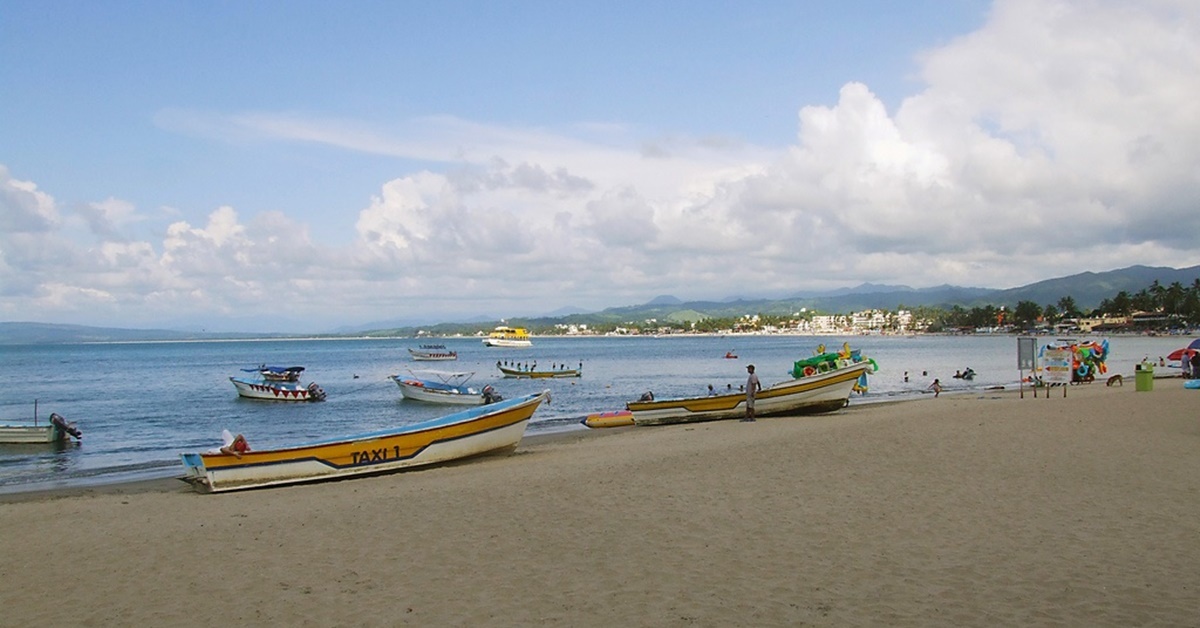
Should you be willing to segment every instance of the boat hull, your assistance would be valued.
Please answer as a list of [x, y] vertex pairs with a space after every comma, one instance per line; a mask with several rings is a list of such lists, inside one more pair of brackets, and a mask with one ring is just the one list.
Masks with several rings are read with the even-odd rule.
[[229, 378], [235, 387], [239, 396], [250, 399], [274, 401], [304, 402], [319, 400], [307, 386], [294, 382], [272, 381], [234, 377]]
[[416, 350], [409, 348], [408, 350], [413, 361], [456, 361], [458, 357], [456, 352], [448, 351], [436, 351]]
[[500, 366], [499, 368], [505, 378], [528, 378], [532, 379], [581, 377], [582, 373], [580, 369], [564, 369], [552, 371], [527, 371]]
[[444, 387], [431, 385], [427, 382], [418, 382], [414, 380], [407, 380], [394, 377], [393, 379], [399, 387], [404, 398], [419, 401], [448, 405], [476, 406], [485, 404], [485, 398], [482, 393], [465, 387], [446, 386]]
[[533, 346], [531, 340], [497, 339], [499, 338], [484, 338], [482, 341], [483, 345], [489, 347], [516, 348], [525, 348]]
[[[759, 417], [798, 414], [808, 414], [834, 411], [846, 405], [855, 384], [861, 375], [871, 370], [871, 363], [862, 362], [813, 376], [786, 381], [764, 389], [756, 395], [755, 415]], [[741, 418], [745, 416], [746, 395], [743, 391], [724, 395], [664, 400], [629, 402], [626, 407], [632, 412], [634, 425], [657, 425]]]
[[185, 479], [202, 492], [221, 492], [386, 473], [489, 454], [513, 451], [519, 444], [531, 417], [540, 404], [550, 396], [548, 390], [407, 426], [281, 449], [249, 451], [240, 457], [219, 453], [185, 453], [181, 455], [185, 471]]
[[67, 441], [69, 436], [78, 439], [82, 439], [82, 434], [73, 423], [68, 423], [62, 416], [52, 412], [46, 425], [38, 425], [35, 417], [34, 424], [0, 424], [0, 444], [40, 444], [61, 443]]
[[57, 442], [65, 439], [65, 432], [52, 425], [40, 426], [0, 425], [0, 444], [45, 444]]

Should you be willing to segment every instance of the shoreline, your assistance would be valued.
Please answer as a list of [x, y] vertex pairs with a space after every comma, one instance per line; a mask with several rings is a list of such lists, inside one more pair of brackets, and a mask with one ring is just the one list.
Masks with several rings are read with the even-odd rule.
[[[1194, 574], [1200, 550], [1192, 541], [1200, 530], [1200, 426], [1192, 390], [1165, 386], [1150, 392], [1094, 384], [1035, 399], [1011, 390], [852, 406], [828, 414], [602, 430], [532, 437], [510, 454], [385, 475], [204, 496], [174, 479], [9, 501], [0, 506], [0, 553], [22, 573], [0, 584], [7, 620], [19, 625], [173, 624], [213, 615], [249, 625], [531, 625], [802, 625], [988, 626], [1003, 625], [1189, 625], [1194, 623]], [[26, 595], [30, 583], [59, 583], [73, 592], [70, 605], [52, 595]]]
[[[179, 486], [191, 487], [182, 478], [183, 472], [181, 467], [172, 464], [170, 473], [118, 473], [113, 476], [101, 476], [69, 486], [54, 486], [52, 480], [38, 483], [0, 487], [0, 504], [99, 494], [131, 494], [151, 492], [171, 492]], [[564, 427], [550, 431], [524, 435], [516, 453], [531, 446], [607, 436], [635, 427], [591, 428], [581, 425]], [[763, 420], [813, 418], [836, 415], [858, 408], [914, 403], [934, 398], [932, 391], [921, 390], [910, 394], [869, 397], [851, 396], [850, 404], [833, 413], [768, 417]], [[941, 391], [941, 398], [1011, 393], [1019, 395], [1017, 386], [990, 388]], [[1027, 386], [1023, 394], [1030, 395], [1034, 389]], [[449, 464], [470, 464], [470, 460]], [[1038, 388], [1039, 395], [1044, 394], [1045, 388]], [[644, 426], [640, 429], [656, 429], [652, 426]], [[122, 475], [133, 477], [121, 479]], [[399, 471], [400, 476], [407, 472]]]
[[[172, 464], [170, 474], [146, 472], [140, 473], [123, 472], [108, 476], [100, 476], [69, 486], [54, 486], [52, 480], [29, 484], [18, 484], [0, 487], [0, 504], [93, 494], [122, 494], [152, 492], [169, 492], [179, 484], [188, 485], [180, 479], [183, 475], [182, 468]], [[599, 437], [625, 430], [634, 426], [611, 428], [591, 428], [580, 426], [567, 426], [549, 431], [524, 435], [518, 449], [544, 443]], [[769, 418], [800, 418], [832, 415], [852, 407], [907, 403], [920, 401], [928, 396], [932, 398], [932, 391], [922, 390], [911, 394], [870, 397], [851, 396], [851, 404], [833, 413], [774, 417]], [[999, 391], [986, 389], [945, 390], [941, 393], [943, 397], [1001, 392], [1009, 390], [1002, 387]], [[122, 474], [133, 478], [121, 478]], [[469, 461], [450, 464], [465, 464]]]
[[[181, 466], [176, 472], [169, 476], [103, 481], [75, 486], [38, 486], [18, 490], [0, 491], [0, 504], [60, 499], [91, 495], [122, 495], [148, 493], [170, 493], [181, 487], [186, 488], [188, 492], [195, 492], [193, 488], [183, 480], [183, 470]], [[583, 428], [528, 435], [522, 439], [517, 451], [525, 447], [599, 437], [605, 432], [611, 432], [624, 428], [610, 428], [606, 430]], [[468, 459], [460, 462], [452, 462], [445, 466], [468, 464], [473, 460]], [[411, 471], [400, 471], [389, 475], [402, 475]]]

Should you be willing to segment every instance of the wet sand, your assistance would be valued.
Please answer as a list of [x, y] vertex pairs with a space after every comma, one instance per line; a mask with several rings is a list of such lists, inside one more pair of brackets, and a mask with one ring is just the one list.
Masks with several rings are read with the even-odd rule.
[[829, 415], [603, 430], [525, 440], [515, 454], [385, 476], [218, 495], [200, 495], [176, 479], [1, 497], [0, 505], [0, 606], [4, 625], [172, 625], [200, 621], [257, 625], [486, 625], [797, 626], [1196, 625], [1200, 585], [1200, 392], [1159, 380], [1153, 392], [1135, 392], [1132, 381], [1125, 387], [1081, 386], [1037, 398], [1004, 391], [850, 407]]

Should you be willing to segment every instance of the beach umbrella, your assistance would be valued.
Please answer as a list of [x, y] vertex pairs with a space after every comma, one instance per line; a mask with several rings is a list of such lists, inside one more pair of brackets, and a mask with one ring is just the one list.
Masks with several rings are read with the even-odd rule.
[[1181, 360], [1186, 355], [1190, 360], [1190, 357], [1197, 353], [1197, 349], [1191, 348], [1184, 348], [1182, 349], [1178, 349], [1174, 351], [1167, 356], [1167, 359], [1173, 361]]

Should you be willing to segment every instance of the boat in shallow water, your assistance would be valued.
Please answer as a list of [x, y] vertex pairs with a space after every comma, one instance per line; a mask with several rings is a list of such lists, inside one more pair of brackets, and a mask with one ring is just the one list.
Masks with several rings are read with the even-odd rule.
[[250, 399], [276, 401], [323, 401], [327, 398], [324, 390], [314, 382], [304, 385], [299, 382], [299, 376], [305, 369], [300, 366], [284, 367], [264, 365], [258, 367], [242, 370], [248, 373], [257, 373], [257, 377], [229, 377], [241, 397]]
[[[864, 361], [849, 364], [765, 387], [756, 396], [754, 414], [758, 417], [829, 412], [839, 409], [848, 404], [850, 395], [861, 377], [872, 370], [873, 363]], [[746, 395], [744, 391], [716, 395], [674, 399], [645, 399], [627, 403], [627, 409], [631, 412], [634, 425], [657, 425], [741, 418], [746, 414]]]
[[522, 365], [516, 364], [504, 365], [497, 361], [497, 367], [505, 378], [526, 378], [533, 379], [582, 377], [582, 363], [576, 368], [569, 367], [565, 364], [555, 365], [550, 369], [537, 370], [536, 363], [529, 365]]
[[70, 436], [77, 440], [81, 440], [83, 433], [72, 423], [67, 422], [65, 418], [56, 413], [51, 413], [49, 420], [40, 424], [37, 419], [35, 409], [35, 417], [32, 423], [24, 424], [0, 424], [0, 444], [45, 444], [66, 442]]
[[393, 375], [391, 379], [397, 384], [404, 398], [425, 402], [453, 405], [482, 405], [501, 400], [501, 397], [490, 384], [479, 390], [466, 385], [475, 372], [455, 372], [432, 370], [409, 371], [410, 376]]
[[422, 345], [418, 348], [408, 348], [411, 358], [415, 361], [453, 361], [458, 359], [457, 351], [448, 350], [445, 345]]
[[76, 426], [57, 413], [51, 413], [48, 421], [39, 423], [38, 414], [38, 401], [34, 400], [33, 417], [31, 422], [11, 423], [0, 424], [0, 444], [13, 444], [24, 445], [60, 443], [67, 442], [71, 436], [79, 442], [82, 438], [82, 433]]
[[386, 473], [492, 453], [510, 452], [518, 446], [534, 411], [551, 396], [548, 390], [412, 424], [274, 449], [250, 450], [238, 455], [217, 450], [201, 453], [182, 453], [181, 457], [185, 470], [183, 479], [202, 492], [219, 492]]

